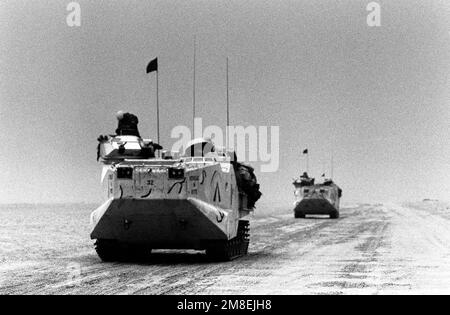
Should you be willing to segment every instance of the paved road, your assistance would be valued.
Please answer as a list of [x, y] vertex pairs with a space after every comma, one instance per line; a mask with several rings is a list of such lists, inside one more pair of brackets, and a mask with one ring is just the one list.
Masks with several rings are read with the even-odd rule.
[[[317, 217], [304, 219], [295, 219], [290, 215], [276, 215], [253, 219], [250, 255], [228, 263], [213, 263], [206, 261], [204, 253], [194, 252], [160, 251], [154, 253], [152, 259], [145, 263], [101, 263], [92, 248], [91, 241], [85, 238], [89, 230], [81, 225], [87, 217], [88, 211], [47, 209], [39, 213], [32, 209], [6, 209], [0, 210], [0, 228], [0, 293], [5, 294], [23, 293], [28, 294], [357, 294], [450, 293], [450, 208], [432, 203], [423, 203], [413, 206], [385, 205], [361, 205], [343, 209], [339, 221]], [[11, 219], [11, 215], [20, 213], [19, 218]]]

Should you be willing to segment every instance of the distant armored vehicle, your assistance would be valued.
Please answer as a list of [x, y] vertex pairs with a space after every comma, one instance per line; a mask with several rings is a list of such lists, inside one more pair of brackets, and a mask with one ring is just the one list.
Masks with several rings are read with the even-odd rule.
[[244, 218], [253, 210], [255, 202], [261, 195], [252, 168], [238, 163], [234, 159], [235, 154], [228, 152], [218, 152], [211, 141], [201, 139], [191, 142], [181, 157], [176, 157], [172, 154], [163, 153], [162, 158], [155, 158], [153, 152], [153, 144], [135, 135], [99, 137], [99, 157], [104, 166], [102, 177], [107, 200], [91, 214], [92, 233], [91, 238], [96, 240], [95, 248], [102, 261], [113, 261], [146, 256], [154, 249], [187, 249], [206, 250], [207, 255], [216, 260], [230, 260], [248, 253], [249, 241], [249, 221]]
[[342, 194], [342, 190], [331, 180], [326, 180], [321, 184], [315, 184], [314, 178], [310, 178], [305, 172], [300, 178], [294, 181], [295, 190], [294, 194], [296, 199], [294, 213], [296, 218], [305, 218], [308, 214], [324, 215], [328, 215], [333, 219], [339, 218], [339, 205]]

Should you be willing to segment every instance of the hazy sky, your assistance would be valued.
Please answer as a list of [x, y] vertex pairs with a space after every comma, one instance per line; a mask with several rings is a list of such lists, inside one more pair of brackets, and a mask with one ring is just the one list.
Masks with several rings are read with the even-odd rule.
[[316, 1], [131, 1], [80, 1], [82, 27], [69, 28], [66, 23], [68, 1], [0, 1], [0, 6], [0, 171], [0, 203], [19, 202], [100, 202], [100, 166], [96, 161], [96, 139], [99, 134], [112, 133], [117, 125], [114, 114], [119, 108], [139, 115], [141, 134], [155, 138], [155, 116], [154, 77], [145, 74], [145, 66], [154, 56], [159, 56], [162, 144], [171, 147], [170, 131], [177, 125], [190, 125], [192, 97], [192, 49], [194, 34], [197, 38], [197, 111], [206, 124], [225, 125], [225, 57], [230, 57], [230, 81], [231, 121], [233, 125], [280, 126], [280, 170], [275, 173], [258, 173], [264, 195], [262, 202], [290, 206], [293, 201], [292, 178], [303, 170], [302, 148], [309, 147], [312, 175], [319, 176], [328, 166], [332, 148], [335, 153], [335, 180], [343, 188], [346, 201], [385, 201], [430, 198], [449, 199], [450, 183], [450, 1], [380, 0], [382, 27], [370, 29], [366, 23], [368, 1]]

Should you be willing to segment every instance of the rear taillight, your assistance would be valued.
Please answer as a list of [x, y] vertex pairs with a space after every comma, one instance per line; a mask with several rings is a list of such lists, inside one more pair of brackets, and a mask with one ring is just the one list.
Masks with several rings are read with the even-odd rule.
[[120, 179], [132, 179], [133, 177], [133, 168], [129, 167], [121, 167], [117, 169], [117, 178]]
[[184, 169], [173, 168], [169, 168], [168, 171], [168, 175], [169, 179], [183, 179], [184, 177]]

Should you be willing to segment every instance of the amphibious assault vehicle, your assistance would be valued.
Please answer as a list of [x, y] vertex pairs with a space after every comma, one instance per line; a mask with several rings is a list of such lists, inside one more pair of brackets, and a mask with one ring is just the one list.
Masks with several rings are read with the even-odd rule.
[[328, 215], [333, 219], [339, 218], [339, 211], [340, 199], [342, 195], [342, 191], [331, 179], [325, 180], [320, 184], [315, 184], [315, 179], [310, 177], [305, 173], [298, 179], [294, 180], [293, 185], [294, 183], [295, 189], [294, 194], [296, 198], [294, 212], [295, 218], [304, 218], [308, 215]]
[[102, 180], [106, 201], [91, 214], [91, 238], [95, 240], [95, 248], [102, 261], [114, 261], [132, 258], [143, 258], [150, 254], [152, 249], [185, 249], [206, 250], [206, 254], [214, 260], [230, 260], [248, 253], [249, 242], [249, 222], [246, 218], [254, 209], [255, 203], [261, 195], [252, 167], [237, 163], [234, 152], [218, 151], [210, 140], [202, 139], [195, 140], [188, 144], [185, 151], [179, 157], [174, 153], [163, 152], [161, 157], [155, 159], [153, 142], [132, 135], [120, 136], [103, 136], [99, 138], [98, 158], [103, 165]]

